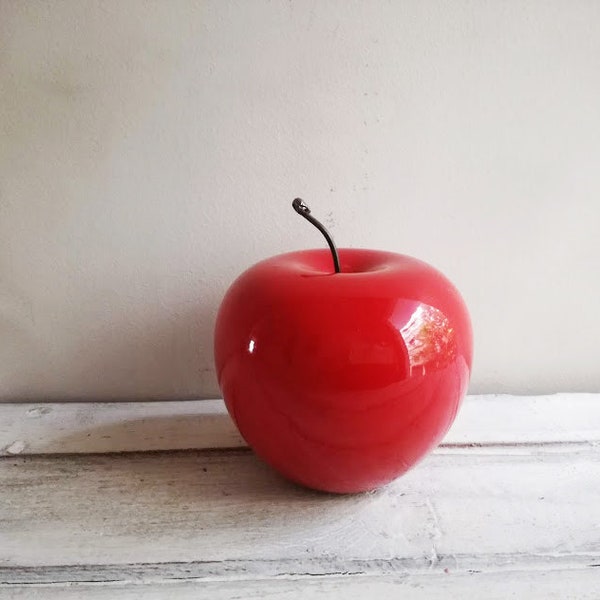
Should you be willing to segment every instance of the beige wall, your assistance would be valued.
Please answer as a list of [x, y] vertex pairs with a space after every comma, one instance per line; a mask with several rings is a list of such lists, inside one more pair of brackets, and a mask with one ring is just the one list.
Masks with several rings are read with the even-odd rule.
[[290, 199], [301, 194], [328, 223], [340, 246], [374, 247], [417, 255], [444, 270], [464, 293], [473, 314], [477, 352], [471, 392], [599, 390], [600, 206], [600, 1], [288, 1], [22, 2], [0, 1], [0, 398], [171, 398], [218, 395], [212, 363], [212, 328], [217, 305], [235, 274], [259, 259], [286, 250], [323, 245], [319, 237], [290, 210]]

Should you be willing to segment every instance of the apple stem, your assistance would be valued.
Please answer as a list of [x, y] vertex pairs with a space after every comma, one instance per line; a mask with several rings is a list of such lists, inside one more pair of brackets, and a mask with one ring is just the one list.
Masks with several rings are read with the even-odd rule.
[[325, 227], [315, 218], [311, 214], [310, 208], [306, 205], [302, 199], [297, 198], [292, 201], [292, 206], [296, 212], [302, 216], [317, 228], [324, 236], [328, 244], [332, 254], [335, 272], [336, 273], [340, 273], [341, 271], [338, 252], [331, 236]]

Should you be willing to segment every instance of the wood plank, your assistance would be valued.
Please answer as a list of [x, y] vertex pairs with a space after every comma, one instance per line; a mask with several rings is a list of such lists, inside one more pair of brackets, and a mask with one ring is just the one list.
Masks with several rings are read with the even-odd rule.
[[554, 453], [541, 452], [533, 446], [527, 454], [488, 454], [467, 448], [460, 454], [432, 454], [421, 465], [386, 488], [367, 494], [340, 496], [309, 491], [284, 481], [245, 450], [57, 457], [14, 457], [0, 459], [1, 500], [0, 507], [0, 581], [14, 584], [107, 581], [123, 582], [191, 578], [202, 580], [285, 578], [346, 573], [376, 575], [401, 574], [492, 572], [515, 568], [535, 570], [582, 569], [600, 562], [600, 449], [595, 446], [568, 446]]
[[[23, 404], [0, 404], [0, 455], [150, 451], [178, 449], [228, 448], [242, 447], [244, 442], [226, 413], [222, 400], [199, 401]], [[600, 394], [558, 394], [550, 396], [524, 396], [492, 395], [467, 397], [456, 421], [441, 446], [448, 448], [472, 444], [487, 446], [509, 444], [600, 442]]]
[[358, 576], [329, 576], [292, 579], [228, 581], [201, 581], [130, 583], [47, 585], [0, 585], [0, 597], [6, 600], [108, 600], [194, 600], [207, 598], [211, 600], [270, 599], [291, 600], [301, 597], [305, 600], [374, 599], [381, 600], [403, 598], [410, 600], [446, 600], [454, 598], [468, 599], [504, 600], [509, 597], [531, 600], [598, 600], [599, 569], [589, 568], [548, 571], [529, 570], [494, 573], [454, 573], [407, 575], [397, 574], [380, 577]]
[[30, 454], [95, 453], [205, 448], [232, 448], [244, 446], [244, 442], [227, 414], [222, 400], [202, 400], [204, 401], [83, 403], [15, 404], [0, 404], [0, 455]]

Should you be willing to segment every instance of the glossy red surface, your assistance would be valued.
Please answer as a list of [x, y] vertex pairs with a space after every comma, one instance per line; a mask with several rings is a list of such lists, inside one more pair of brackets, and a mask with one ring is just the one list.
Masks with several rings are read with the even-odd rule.
[[245, 271], [230, 287], [219, 310], [215, 334], [215, 356], [218, 378], [228, 410], [246, 441], [260, 457], [288, 478], [309, 487], [332, 492], [357, 492], [376, 488], [403, 474], [439, 442], [453, 421], [468, 384], [472, 359], [472, 335], [468, 312], [457, 290], [443, 275], [429, 265], [408, 256], [370, 250], [340, 249], [341, 273], [333, 274], [331, 254], [326, 249], [295, 252], [269, 258]]

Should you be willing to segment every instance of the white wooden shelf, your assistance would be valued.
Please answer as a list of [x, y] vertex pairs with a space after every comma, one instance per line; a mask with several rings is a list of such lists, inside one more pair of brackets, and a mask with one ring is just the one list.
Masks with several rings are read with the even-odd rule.
[[[0, 455], [95, 453], [241, 447], [245, 445], [227, 414], [222, 399], [173, 402], [113, 402], [91, 403], [72, 402], [36, 404], [12, 403], [0, 404]], [[558, 394], [549, 396], [480, 395], [466, 398], [454, 424], [443, 442], [443, 448], [464, 445], [577, 443], [600, 439], [600, 394]]]
[[441, 447], [408, 474], [385, 488], [368, 494], [338, 496], [309, 491], [284, 481], [245, 449], [219, 401], [167, 403], [0, 405], [0, 531], [0, 598], [182, 598], [480, 598], [598, 598], [600, 593], [600, 395], [562, 395], [542, 397], [479, 396], [467, 398], [458, 420]]

